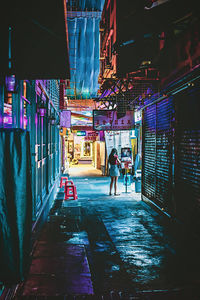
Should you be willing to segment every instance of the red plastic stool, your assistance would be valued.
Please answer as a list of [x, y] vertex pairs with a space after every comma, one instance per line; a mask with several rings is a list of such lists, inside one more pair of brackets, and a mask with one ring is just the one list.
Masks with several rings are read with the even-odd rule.
[[71, 197], [72, 199], [70, 200], [75, 200], [78, 199], [76, 187], [73, 183], [73, 182], [68, 184], [68, 182], [69, 181], [65, 182], [65, 186], [64, 190], [65, 196], [65, 200], [69, 200]]
[[68, 177], [61, 177], [60, 183], [60, 187], [61, 189], [64, 185], [65, 187], [65, 182], [68, 182]]

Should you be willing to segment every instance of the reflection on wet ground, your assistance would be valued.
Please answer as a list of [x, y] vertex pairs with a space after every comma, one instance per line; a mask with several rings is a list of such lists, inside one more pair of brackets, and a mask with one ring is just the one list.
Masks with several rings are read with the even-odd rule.
[[134, 187], [130, 187], [127, 194], [121, 179], [118, 186], [121, 196], [108, 196], [110, 178], [104, 177], [83, 177], [73, 176], [73, 180], [77, 187], [78, 201], [64, 201], [64, 188], [60, 189], [46, 222], [34, 246], [30, 272], [19, 292], [17, 300], [22, 299], [41, 299], [39, 297], [49, 297], [60, 296], [63, 300], [68, 295], [98, 295], [103, 300], [132, 299], [200, 300], [199, 290], [200, 276], [200, 254], [199, 240], [194, 238], [189, 230], [159, 214], [141, 200], [141, 195], [134, 192]]
[[[119, 257], [116, 265], [110, 262], [112, 271], [108, 270], [104, 272], [111, 272], [113, 277], [123, 269], [126, 282], [131, 282], [131, 287], [136, 290], [155, 290], [178, 289], [200, 284], [200, 272], [199, 241], [191, 237], [191, 233], [179, 225], [158, 214], [142, 201], [140, 201], [140, 195], [134, 192], [128, 193], [123, 192], [117, 197], [111, 197], [107, 196], [109, 184], [109, 178], [90, 178], [85, 188], [85, 181], [82, 179], [73, 179], [76, 181], [83, 213], [86, 219], [85, 222], [88, 222], [87, 218], [97, 218], [102, 222], [109, 237], [112, 249], [108, 249], [108, 244], [104, 241], [99, 248], [97, 243], [93, 251], [98, 257], [97, 252], [104, 252], [105, 260], [108, 253], [112, 256], [112, 250]], [[103, 283], [105, 279], [99, 277], [100, 287], [96, 289], [104, 289]], [[118, 187], [122, 191], [124, 187], [121, 180]], [[124, 283], [124, 289], [128, 288], [126, 283]], [[102, 265], [97, 264], [98, 269], [102, 267]], [[110, 278], [110, 286], [112, 286], [112, 281]], [[95, 239], [91, 237], [93, 244]], [[113, 289], [117, 288], [115, 283]], [[94, 270], [94, 272], [99, 272], [99, 270]]]

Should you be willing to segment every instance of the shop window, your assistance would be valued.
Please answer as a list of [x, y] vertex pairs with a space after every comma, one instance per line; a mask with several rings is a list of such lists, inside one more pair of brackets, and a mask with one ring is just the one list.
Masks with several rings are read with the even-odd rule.
[[27, 117], [27, 103], [28, 102], [24, 101], [24, 129], [27, 129], [28, 118]]
[[29, 97], [29, 91], [30, 87], [28, 82], [27, 81], [23, 81], [23, 98], [22, 96], [23, 100], [23, 128], [27, 130], [30, 130], [30, 103], [28, 99]]
[[3, 120], [3, 124], [4, 128], [12, 128], [12, 105], [4, 103], [4, 111]]
[[27, 97], [27, 83], [25, 80], [23, 83], [23, 95], [26, 99]]
[[46, 158], [47, 156], [47, 133], [46, 135], [47, 127], [47, 120], [44, 116], [43, 119], [43, 158]]
[[12, 93], [10, 93], [6, 92], [5, 95], [4, 102], [4, 106], [3, 123], [3, 127], [6, 128], [12, 128], [12, 122], [13, 124], [12, 119]]
[[92, 156], [92, 143], [90, 142], [85, 142], [83, 143], [82, 154], [83, 157], [88, 157]]
[[37, 125], [37, 137], [38, 153], [38, 161], [41, 160], [41, 119], [42, 119], [38, 114], [37, 122], [38, 120]]

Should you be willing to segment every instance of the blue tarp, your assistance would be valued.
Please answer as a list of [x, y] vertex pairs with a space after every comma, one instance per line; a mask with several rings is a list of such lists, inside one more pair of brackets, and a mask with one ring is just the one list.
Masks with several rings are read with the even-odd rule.
[[30, 257], [29, 257], [31, 246], [32, 205], [31, 180], [31, 166], [30, 143], [29, 133], [20, 129], [0, 129], [0, 211], [0, 280], [4, 283], [11, 284], [19, 282], [23, 280], [28, 270]]
[[66, 92], [69, 99], [87, 99], [91, 98], [96, 97], [97, 91], [99, 87], [98, 83], [100, 46], [99, 44], [100, 40], [99, 33], [99, 24], [101, 16], [101, 11], [103, 7], [104, 1], [97, 1], [91, 0], [89, 1], [79, 1], [79, 4], [77, 8], [77, 14], [75, 13], [68, 16], [69, 47], [70, 73], [71, 74], [70, 87]]

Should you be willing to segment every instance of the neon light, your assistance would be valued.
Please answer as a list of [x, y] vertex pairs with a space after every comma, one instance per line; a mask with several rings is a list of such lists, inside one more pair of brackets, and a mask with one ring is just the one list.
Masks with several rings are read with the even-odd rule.
[[40, 115], [40, 116], [44, 117], [46, 112], [46, 109], [45, 108], [41, 108], [39, 109]]
[[6, 76], [5, 79], [6, 88], [8, 92], [14, 92], [16, 87], [16, 82], [15, 75], [10, 75], [12, 76]]
[[77, 131], [77, 136], [86, 136], [86, 131]]
[[10, 116], [4, 116], [3, 119], [3, 123], [6, 124], [12, 124], [12, 117]]

